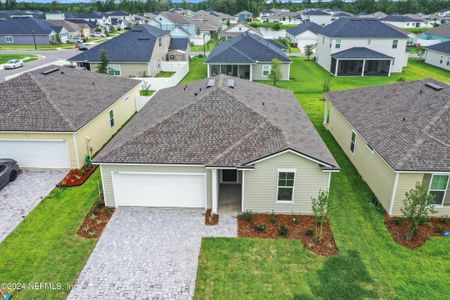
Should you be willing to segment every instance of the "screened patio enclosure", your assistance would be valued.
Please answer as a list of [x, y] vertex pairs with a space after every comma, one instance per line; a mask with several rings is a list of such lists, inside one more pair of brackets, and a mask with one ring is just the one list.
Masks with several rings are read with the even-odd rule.
[[211, 65], [207, 66], [210, 68], [208, 75], [209, 74], [212, 76], [220, 75], [220, 74], [237, 77], [245, 79], [250, 79], [251, 69], [251, 65], [244, 65], [228, 64], [224, 64], [222, 65]]
[[335, 76], [390, 76], [391, 68], [394, 58], [379, 52], [363, 47], [355, 47], [346, 50], [331, 54], [331, 63], [330, 72]]

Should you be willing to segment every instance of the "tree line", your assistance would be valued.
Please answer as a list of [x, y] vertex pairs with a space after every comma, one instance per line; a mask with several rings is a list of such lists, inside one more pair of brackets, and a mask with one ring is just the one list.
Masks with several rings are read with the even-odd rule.
[[450, 8], [450, 0], [399, 0], [395, 1], [389, 0], [355, 0], [352, 2], [346, 2], [342, 0], [332, 0], [329, 2], [305, 0], [301, 3], [283, 2], [279, 0], [275, 0], [267, 4], [265, 0], [208, 0], [198, 3], [185, 2], [179, 3], [172, 3], [171, 0], [122, 0], [118, 2], [114, 0], [106, 0], [102, 1], [94, 0], [88, 3], [60, 3], [56, 1], [49, 3], [17, 2], [14, 0], [7, 0], [3, 3], [0, 3], [0, 10], [9, 10], [13, 9], [22, 10], [63, 11], [81, 12], [123, 10], [133, 13], [163, 11], [179, 7], [196, 11], [197, 10], [211, 8], [215, 10], [233, 15], [241, 11], [246, 10], [252, 12], [256, 17], [262, 10], [270, 8], [288, 9], [291, 11], [297, 11], [307, 8], [338, 9], [353, 13], [363, 12], [368, 13], [379, 11], [389, 14], [396, 13], [402, 14], [409, 13], [423, 13], [428, 14], [433, 13], [441, 9], [446, 9]]

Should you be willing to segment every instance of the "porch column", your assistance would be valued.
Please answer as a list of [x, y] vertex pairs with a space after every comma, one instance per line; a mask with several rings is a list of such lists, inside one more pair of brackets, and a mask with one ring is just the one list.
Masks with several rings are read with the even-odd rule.
[[212, 179], [212, 213], [216, 214], [217, 213], [218, 205], [219, 185], [218, 180], [218, 170], [216, 169], [211, 169]]
[[250, 73], [249, 80], [252, 81], [253, 79], [253, 74], [252, 76], [253, 70], [253, 65], [250, 65]]
[[366, 60], [363, 60], [362, 71], [361, 76], [364, 76], [364, 72]]
[[336, 58], [336, 63], [334, 72], [334, 76], [337, 76], [338, 70], [339, 59], [338, 61]]
[[210, 72], [211, 74], [210, 69], [211, 65], [208, 64], [207, 67], [207, 76], [208, 78], [212, 76], [211, 75]]
[[388, 77], [390, 77], [391, 73], [392, 60], [389, 61], [389, 66]]
[[237, 67], [237, 77], [240, 78], [240, 72], [239, 74], [240, 69], [238, 64]]

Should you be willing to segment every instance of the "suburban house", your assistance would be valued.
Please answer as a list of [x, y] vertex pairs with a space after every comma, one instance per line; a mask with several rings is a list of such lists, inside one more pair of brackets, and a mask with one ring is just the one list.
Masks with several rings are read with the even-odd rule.
[[286, 30], [286, 36], [290, 41], [292, 43], [298, 48], [304, 52], [305, 46], [310, 45], [316, 46], [318, 39], [318, 34], [320, 30], [323, 30], [321, 26], [313, 22], [306, 22], [297, 26]]
[[48, 44], [56, 41], [56, 35], [61, 33], [62, 29], [61, 27], [58, 28], [47, 21], [47, 20], [31, 18], [10, 18], [0, 23], [0, 44]]
[[450, 137], [449, 133], [450, 123], [450, 85], [432, 79], [422, 80], [329, 93], [325, 93], [326, 107], [324, 123], [372, 190], [379, 202], [389, 215], [402, 216], [401, 210], [406, 192], [414, 188], [417, 181], [428, 188], [430, 194], [436, 195], [435, 204], [436, 216], [450, 215], [450, 195], [449, 188], [450, 166]]
[[83, 164], [87, 155], [91, 156], [100, 150], [103, 146], [136, 111], [136, 98], [139, 94], [140, 82], [129, 79], [114, 78], [103, 74], [93, 73], [72, 68], [50, 66], [23, 74], [0, 84], [0, 99], [2, 106], [0, 113], [0, 157], [16, 159], [22, 168], [80, 168]]
[[190, 43], [188, 38], [172, 38], [169, 46], [167, 58], [168, 61], [189, 61], [189, 57]]
[[250, 12], [246, 11], [242, 11], [238, 13], [234, 16], [237, 18], [237, 22], [252, 22], [253, 20], [253, 14]]
[[427, 27], [427, 21], [417, 18], [413, 18], [409, 16], [399, 15], [389, 15], [379, 20], [387, 24], [389, 24], [395, 26], [399, 28], [420, 28]]
[[163, 30], [168, 30], [170, 31], [177, 27], [188, 33], [190, 40], [194, 39], [196, 34], [196, 30], [195, 25], [191, 22], [185, 17], [179, 13], [166, 11], [167, 12], [162, 12], [158, 14], [154, 18], [155, 23], [148, 23], [151, 25], [156, 26]]
[[59, 26], [65, 28], [67, 32], [65, 35], [60, 34], [60, 39], [64, 42], [71, 38], [78, 37], [89, 37], [90, 35], [90, 27], [85, 24], [79, 24], [75, 23], [65, 20], [49, 20], [50, 23], [56, 26]]
[[316, 56], [318, 64], [335, 76], [346, 75], [364, 76], [371, 75], [383, 75], [388, 76], [393, 72], [402, 72], [403, 67], [407, 66], [408, 58], [406, 48], [409, 37], [400, 30], [375, 19], [353, 18], [342, 18], [323, 28], [318, 35], [318, 41], [316, 49]]
[[83, 67], [91, 71], [95, 72], [100, 62], [100, 57], [102, 52], [106, 52], [109, 62], [108, 69], [108, 73], [115, 76], [128, 77], [137, 77], [156, 76], [161, 70], [160, 62], [166, 59], [171, 41], [170, 33], [150, 25], [140, 25], [126, 32], [100, 44], [67, 60], [76, 63], [78, 67]]
[[450, 23], [446, 24], [443, 24], [437, 27], [433, 28], [426, 32], [422, 34], [421, 38], [428, 40], [434, 40], [442, 42], [450, 41]]
[[243, 211], [312, 214], [311, 198], [330, 187], [331, 173], [338, 171], [339, 167], [291, 91], [232, 77], [221, 75], [211, 79], [206, 79], [158, 91], [148, 103], [111, 141], [94, 159], [94, 163], [100, 165], [106, 206], [193, 207], [212, 209], [213, 213], [220, 212], [225, 198], [232, 199], [235, 211]]
[[310, 10], [304, 11], [301, 16], [303, 21], [308, 22], [308, 21], [313, 22], [322, 26], [330, 25], [333, 21], [333, 17], [330, 13], [320, 10], [316, 10], [312, 9]]
[[258, 29], [246, 24], [242, 23], [238, 23], [225, 30], [223, 30], [220, 34], [220, 38], [222, 39], [226, 39], [233, 38], [242, 34], [246, 32], [252, 33], [258, 35], [262, 37], [263, 36], [261, 32]]
[[450, 71], [450, 41], [446, 41], [448, 42], [445, 42], [426, 47], [425, 62], [425, 63]]
[[271, 63], [273, 59], [279, 59], [282, 63], [280, 68], [282, 73], [280, 80], [289, 80], [290, 76], [290, 67], [291, 61], [281, 48], [257, 35], [249, 33], [244, 33], [230, 40], [225, 41], [217, 45], [209, 55], [206, 60], [208, 77], [215, 76], [221, 74], [252, 80], [268, 80], [271, 69]]

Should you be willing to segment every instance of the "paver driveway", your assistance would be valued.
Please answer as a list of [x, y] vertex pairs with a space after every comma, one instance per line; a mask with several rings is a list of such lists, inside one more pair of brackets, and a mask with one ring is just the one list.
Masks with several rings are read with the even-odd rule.
[[69, 299], [193, 299], [201, 238], [205, 236], [220, 236], [236, 237], [237, 225], [236, 218], [231, 215], [220, 215], [220, 226], [204, 226], [204, 220], [203, 211], [198, 209], [182, 209], [119, 207], [113, 216], [102, 235], [70, 294]]
[[66, 170], [38, 170], [34, 171], [24, 171], [20, 173], [16, 181], [10, 183], [0, 191], [0, 244], [7, 236], [7, 235], [15, 229], [35, 206], [53, 189], [58, 182], [64, 178], [68, 171]]

